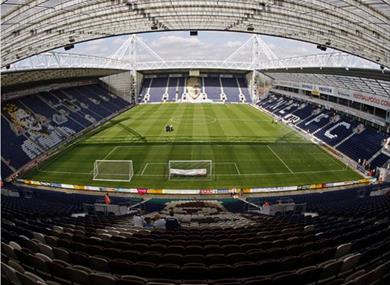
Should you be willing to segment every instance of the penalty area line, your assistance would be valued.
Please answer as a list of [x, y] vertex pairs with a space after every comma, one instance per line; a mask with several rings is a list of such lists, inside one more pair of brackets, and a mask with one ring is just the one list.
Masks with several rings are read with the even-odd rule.
[[112, 153], [116, 151], [116, 149], [120, 147], [121, 146], [116, 146], [101, 160], [106, 160]]
[[241, 174], [238, 167], [236, 163], [234, 161], [235, 168], [239, 176], [240, 174], [241, 176]]
[[65, 174], [69, 174], [84, 175], [88, 175], [92, 173], [79, 172], [75, 172], [61, 171], [56, 171], [42, 170], [38, 170], [39, 172], [50, 173]]
[[[122, 146], [116, 146], [114, 147], [110, 150], [110, 152], [101, 160], [105, 160], [114, 152], [120, 147]], [[91, 174], [94, 172], [94, 169], [93, 169], [88, 173]]]
[[267, 146], [269, 149], [279, 161], [281, 161], [284, 165], [290, 172], [290, 173], [294, 174], [294, 173], [289, 167], [279, 156], [280, 155], [275, 154], [277, 153], [275, 152], [274, 151], [268, 144]]
[[150, 163], [146, 163], [140, 175], [141, 176], [143, 176], [145, 171], [147, 168], [149, 164]]

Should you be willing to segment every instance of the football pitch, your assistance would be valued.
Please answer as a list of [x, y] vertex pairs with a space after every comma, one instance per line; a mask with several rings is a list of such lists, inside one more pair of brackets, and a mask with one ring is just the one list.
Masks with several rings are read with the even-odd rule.
[[[243, 104], [146, 104], [137, 106], [123, 113], [92, 132], [75, 144], [47, 161], [37, 168], [26, 174], [24, 178], [47, 182], [112, 187], [168, 189], [192, 189], [266, 187], [301, 185], [354, 180], [362, 178], [359, 174], [314, 144], [280, 123], [274, 124], [270, 116], [249, 105]], [[133, 164], [133, 177], [130, 182], [93, 181], [93, 169], [95, 160], [131, 160]], [[210, 179], [201, 179], [205, 177], [187, 177], [178, 181], [169, 179], [168, 160], [211, 160], [213, 170]], [[166, 132], [165, 127], [168, 123], [173, 126], [174, 132]]]

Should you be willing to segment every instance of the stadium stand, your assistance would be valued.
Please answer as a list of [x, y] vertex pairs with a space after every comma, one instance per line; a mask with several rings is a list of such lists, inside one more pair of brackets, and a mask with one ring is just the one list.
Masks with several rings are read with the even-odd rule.
[[250, 98], [250, 94], [249, 92], [248, 85], [245, 78], [243, 77], [237, 77], [237, 82], [240, 88], [241, 93], [243, 96], [246, 103], [250, 103], [253, 101]]
[[239, 91], [239, 87], [238, 87], [236, 79], [234, 78], [221, 77], [220, 79], [223, 92], [226, 96], [226, 102], [231, 102], [236, 103], [240, 102]]
[[145, 78], [143, 81], [139, 94], [138, 100], [141, 102], [148, 102], [146, 101], [148, 97], [151, 80], [151, 78]]
[[162, 78], [158, 77], [160, 78], [152, 78], [149, 90], [149, 98], [148, 102], [154, 103], [161, 102], [162, 102], [163, 95], [165, 94], [167, 83], [168, 78], [166, 77]]
[[178, 98], [181, 99], [183, 94], [185, 91], [186, 84], [187, 78], [185, 77], [179, 77], [178, 80]]
[[[1, 162], [1, 169], [2, 177], [6, 177], [10, 176], [13, 172], [13, 171], [8, 164], [7, 164], [2, 161]], [[9, 163], [9, 162], [10, 161], [6, 162]]]
[[374, 168], [383, 165], [389, 157], [385, 154], [379, 155], [383, 147], [383, 143], [388, 137], [388, 135], [369, 126], [365, 126], [353, 119], [345, 117], [342, 115], [307, 102], [302, 102], [273, 93], [270, 94], [272, 95], [256, 104], [260, 106], [282, 119], [294, 124], [303, 131], [310, 133], [323, 142], [335, 148], [356, 162], [361, 161], [367, 161], [367, 168]]
[[382, 148], [382, 143], [386, 135], [373, 129], [369, 128], [359, 134], [355, 134], [349, 139], [344, 142], [338, 146], [338, 149], [349, 156], [351, 158], [355, 160], [362, 159], [368, 160], [377, 152]]
[[[329, 145], [334, 146], [338, 144], [348, 137], [353, 134], [353, 130], [358, 126], [357, 122], [352, 121], [345, 118], [340, 118], [338, 121], [336, 117], [333, 123], [329, 124], [326, 128], [321, 129], [317, 134], [316, 132], [316, 136], [325, 142]], [[330, 132], [332, 132], [332, 135], [330, 135]]]
[[175, 102], [176, 100], [176, 96], [178, 84], [178, 78], [176, 77], [169, 77], [168, 87], [167, 94], [168, 95], [167, 100], [169, 102]]
[[206, 94], [208, 99], [213, 101], [214, 102], [221, 102], [221, 87], [220, 82], [218, 77], [205, 77], [204, 80], [204, 86]]
[[372, 167], [380, 167], [384, 165], [390, 158], [387, 154], [381, 153], [378, 154], [378, 155], [374, 157], [374, 158], [371, 162]]
[[[93, 200], [96, 196], [56, 193], [45, 190], [34, 190], [31, 198], [2, 197], [2, 280], [25, 284], [25, 279], [32, 278], [46, 284], [94, 284], [141, 284], [150, 285], [195, 284], [238, 285], [261, 284], [374, 284], [385, 285], [390, 279], [390, 225], [389, 221], [390, 197], [386, 195], [370, 197], [370, 189], [358, 189], [312, 194], [288, 196], [295, 201], [306, 203], [308, 211], [315, 212], [317, 216], [307, 216], [290, 213], [274, 216], [267, 216], [256, 213], [237, 211], [233, 213], [226, 212], [222, 205], [228, 205], [236, 209], [242, 209], [242, 201], [234, 199], [218, 201], [183, 201], [173, 200], [147, 201], [156, 206], [151, 210], [166, 214], [167, 208], [173, 207], [182, 220], [192, 217], [181, 230], [173, 231], [134, 228], [131, 224], [131, 215], [116, 216], [94, 215], [70, 217], [71, 213], [80, 212], [83, 202]], [[261, 205], [265, 200], [272, 204], [277, 202], [281, 197], [249, 198], [251, 202]], [[113, 201], [132, 205], [140, 200], [120, 198], [116, 201], [113, 196]], [[13, 191], [26, 192], [14, 186]], [[223, 221], [221, 217], [231, 219]]]
[[89, 127], [108, 118], [112, 115], [124, 109], [129, 107], [129, 103], [119, 97], [108, 92], [102, 87], [98, 85], [88, 85], [90, 86], [74, 87], [27, 96], [17, 99], [6, 101], [2, 103], [2, 138], [7, 137], [7, 140], [2, 139], [2, 174], [9, 175], [11, 169], [18, 169], [33, 159], [72, 137]]
[[[223, 77], [213, 74], [215, 75], [203, 77], [199, 78], [200, 90], [201, 93], [205, 93], [209, 102], [243, 103], [252, 103], [249, 93], [248, 85], [244, 77]], [[143, 103], [172, 102], [183, 99], [183, 94], [190, 91], [186, 85], [189, 78], [185, 77], [174, 77], [170, 76], [166, 77], [145, 78], [142, 83], [139, 97], [139, 101]]]
[[326, 125], [329, 121], [331, 116], [330, 112], [326, 111], [324, 112], [320, 112], [322, 113], [313, 116], [302, 122], [298, 124], [299, 127], [305, 130], [310, 133], [311, 133], [321, 128]]

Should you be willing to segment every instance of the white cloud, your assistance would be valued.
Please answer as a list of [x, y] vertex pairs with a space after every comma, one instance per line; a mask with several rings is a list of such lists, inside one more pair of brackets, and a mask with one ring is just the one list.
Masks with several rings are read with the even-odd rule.
[[150, 46], [153, 48], [155, 47], [158, 48], [170, 47], [179, 45], [183, 47], [198, 47], [203, 45], [198, 38], [199, 37], [185, 37], [172, 35], [166, 35], [168, 36], [163, 36], [159, 37], [157, 40], [152, 41]]
[[240, 41], [228, 41], [226, 44], [227, 47], [232, 48], [238, 48], [244, 44]]
[[117, 45], [118, 47], [122, 45], [127, 39], [128, 38], [120, 37], [116, 37], [112, 40], [112, 44]]
[[242, 45], [242, 41], [236, 40], [226, 41], [226, 33], [219, 37], [214, 35], [211, 37], [208, 36], [204, 37], [203, 36], [193, 37], [186, 35], [173, 35], [165, 34], [150, 41], [145, 40], [147, 44], [161, 56], [166, 59], [199, 59], [220, 60], [224, 59]]
[[110, 45], [107, 43], [108, 39], [97, 39], [99, 40], [90, 41], [82, 44], [78, 46], [76, 44], [76, 48], [70, 51], [72, 52], [86, 54], [98, 56], [108, 56], [109, 54], [110, 49]]
[[162, 57], [166, 59], [198, 59], [205, 58], [209, 57], [210, 53], [215, 53], [215, 49], [214, 45], [205, 41], [200, 40], [199, 37], [182, 36], [174, 35], [163, 35], [149, 42], [146, 41], [148, 45]]
[[[192, 37], [186, 32], [166, 32], [162, 33], [151, 33], [138, 36], [158, 54], [163, 58], [169, 60], [186, 60], [190, 59], [219, 60], [223, 60], [231, 54], [245, 42], [249, 39], [250, 35], [237, 33], [215, 32], [201, 32], [197, 37]], [[315, 44], [301, 42], [293, 40], [267, 36], [261, 36], [273, 52], [280, 58], [284, 58], [322, 53], [317, 49]], [[96, 40], [75, 45], [75, 48], [69, 51], [69, 52], [108, 57], [114, 54], [117, 49], [128, 39], [128, 35], [116, 37]], [[249, 61], [252, 53], [250, 47], [241, 51], [231, 60], [238, 61]], [[137, 51], [137, 59], [140, 61], [153, 61], [156, 59], [148, 52], [140, 48]], [[327, 52], [332, 52], [332, 49], [328, 49]], [[58, 50], [63, 52], [63, 48]]]

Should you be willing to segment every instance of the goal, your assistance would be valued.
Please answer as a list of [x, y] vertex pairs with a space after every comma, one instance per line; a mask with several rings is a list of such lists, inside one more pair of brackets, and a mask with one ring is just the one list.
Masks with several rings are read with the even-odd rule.
[[94, 162], [93, 175], [93, 181], [113, 181], [126, 182], [130, 182], [133, 176], [133, 164], [131, 160], [97, 160]]
[[213, 164], [211, 160], [169, 160], [168, 165], [168, 179], [171, 180], [212, 180], [213, 174]]

